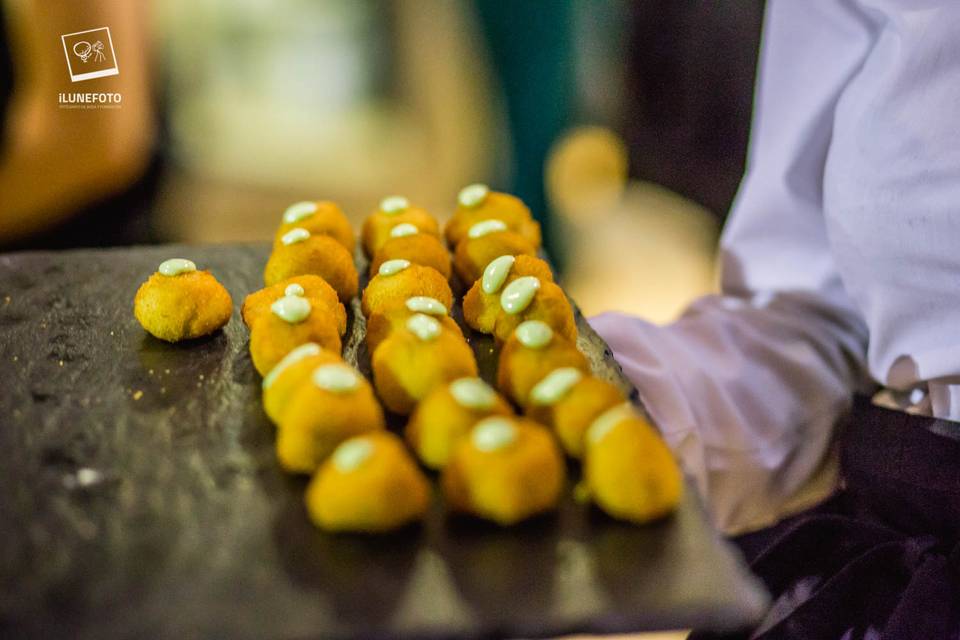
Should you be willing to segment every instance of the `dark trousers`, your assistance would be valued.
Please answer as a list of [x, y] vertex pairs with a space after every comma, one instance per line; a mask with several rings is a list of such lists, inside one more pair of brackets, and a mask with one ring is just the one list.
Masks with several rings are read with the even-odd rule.
[[[736, 539], [754, 571], [770, 590], [774, 602], [764, 622], [755, 631], [739, 637], [768, 639], [801, 638], [806, 640], [875, 638], [939, 640], [960, 637], [960, 423], [924, 418], [873, 406], [868, 399], [858, 398], [841, 438], [841, 488], [832, 498], [815, 508], [765, 530]], [[696, 633], [691, 638], [713, 638], [710, 634]]]

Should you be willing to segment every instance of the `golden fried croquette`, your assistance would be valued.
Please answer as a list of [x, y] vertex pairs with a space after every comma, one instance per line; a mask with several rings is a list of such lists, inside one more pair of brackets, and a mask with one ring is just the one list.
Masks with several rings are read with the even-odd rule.
[[467, 437], [460, 440], [442, 474], [441, 485], [450, 510], [470, 513], [503, 525], [509, 525], [556, 507], [564, 484], [565, 470], [562, 455], [549, 430], [527, 419], [494, 416], [478, 422]]
[[265, 375], [275, 366], [294, 348], [308, 342], [315, 342], [325, 349], [337, 353], [341, 352], [341, 340], [334, 318], [322, 309], [315, 309], [308, 299], [297, 296], [284, 296], [275, 301], [271, 306], [271, 313], [257, 319], [252, 326], [249, 347], [254, 366], [261, 375]]
[[303, 228], [307, 230], [313, 235], [328, 236], [334, 239], [352, 255], [355, 247], [355, 233], [348, 219], [342, 211], [335, 203], [327, 201], [319, 201], [313, 202], [306, 201], [296, 203], [287, 208], [282, 217], [282, 222], [275, 235], [274, 247], [281, 245], [283, 236], [290, 231], [296, 228]]
[[412, 232], [388, 238], [375, 253], [371, 261], [369, 273], [370, 277], [374, 277], [383, 263], [395, 259], [406, 259], [411, 263], [434, 268], [448, 280], [452, 274], [450, 254], [437, 236], [417, 232], [413, 226], [399, 225], [393, 229], [405, 232], [412, 230]]
[[504, 255], [520, 255], [535, 256], [536, 248], [526, 239], [522, 235], [504, 228], [500, 228], [481, 234], [474, 234], [474, 230], [487, 223], [500, 223], [500, 221], [484, 221], [472, 227], [469, 235], [457, 245], [454, 254], [454, 268], [461, 279], [468, 285], [477, 281], [483, 274], [486, 267], [495, 259]]
[[561, 287], [552, 282], [543, 281], [533, 276], [526, 276], [516, 279], [504, 287], [500, 296], [500, 312], [497, 316], [494, 324], [493, 335], [500, 342], [506, 341], [521, 323], [530, 320], [539, 320], [550, 326], [559, 335], [574, 343], [577, 339], [578, 333], [572, 307]]
[[337, 293], [341, 301], [345, 303], [358, 294], [359, 278], [351, 253], [330, 236], [314, 235], [304, 229], [299, 227], [287, 232], [279, 244], [275, 246], [268, 260], [264, 274], [265, 283], [268, 287], [296, 276], [310, 274], [322, 277]]
[[477, 366], [473, 352], [462, 336], [446, 328], [433, 317], [419, 313], [411, 316], [402, 328], [396, 329], [381, 343], [372, 356], [373, 379], [379, 396], [387, 408], [395, 413], [408, 415], [417, 403], [425, 397], [436, 387], [461, 377], [476, 377]]
[[245, 299], [240, 312], [246, 325], [251, 327], [255, 319], [270, 313], [270, 305], [284, 295], [299, 295], [308, 299], [318, 312], [327, 309], [333, 316], [340, 335], [345, 335], [347, 319], [346, 312], [335, 290], [321, 277], [309, 274], [289, 278], [250, 294]]
[[460, 378], [447, 385], [438, 386], [417, 405], [405, 429], [405, 436], [412, 449], [427, 467], [438, 469], [444, 467], [458, 442], [469, 433], [474, 424], [484, 418], [494, 415], [510, 416], [514, 413], [508, 403], [480, 378]]
[[299, 385], [292, 395], [285, 410], [281, 411], [276, 444], [278, 460], [286, 470], [296, 473], [313, 473], [342, 441], [354, 436], [384, 429], [385, 423], [382, 410], [369, 383], [355, 369], [344, 363], [321, 364], [311, 372], [305, 384]]
[[530, 390], [548, 374], [555, 369], [562, 367], [572, 367], [589, 374], [590, 368], [587, 359], [576, 347], [575, 343], [554, 332], [550, 326], [539, 320], [531, 320], [520, 324], [515, 331], [502, 346], [498, 362], [497, 383], [498, 389], [521, 406], [528, 406]]
[[584, 479], [578, 490], [579, 495], [591, 499], [611, 517], [641, 523], [667, 515], [675, 509], [683, 494], [682, 473], [668, 448], [650, 423], [640, 416], [628, 402], [609, 409], [594, 420], [586, 432], [584, 455]]
[[528, 395], [527, 416], [551, 428], [567, 454], [574, 458], [581, 458], [583, 451], [585, 433], [592, 422], [608, 409], [623, 403], [625, 399], [620, 389], [610, 382], [585, 374], [582, 370], [574, 367], [561, 367], [550, 372], [533, 387]]
[[312, 372], [321, 365], [343, 362], [341, 356], [337, 353], [324, 349], [318, 343], [308, 342], [292, 349], [286, 356], [265, 375], [262, 382], [262, 401], [265, 413], [276, 424], [280, 423], [292, 397], [302, 384], [305, 384]]
[[448, 309], [436, 299], [422, 296], [416, 296], [408, 299], [403, 305], [390, 307], [386, 311], [374, 313], [367, 319], [366, 332], [366, 341], [368, 353], [373, 354], [381, 342], [389, 336], [395, 329], [404, 327], [408, 319], [416, 313], [423, 313], [437, 319], [444, 328], [454, 332], [462, 337], [462, 331], [456, 321], [448, 315]]
[[380, 248], [390, 237], [391, 232], [397, 225], [412, 225], [421, 233], [439, 237], [440, 232], [437, 220], [424, 209], [410, 205], [407, 199], [401, 196], [391, 196], [382, 200], [378, 209], [365, 219], [362, 229], [362, 240], [364, 251], [368, 258], [372, 258]]
[[393, 530], [421, 518], [429, 508], [431, 492], [429, 483], [398, 437], [388, 432], [384, 431], [353, 437], [341, 443], [327, 460], [323, 463], [307, 489], [306, 502], [308, 513], [315, 524], [326, 531], [375, 533]]
[[170, 342], [192, 339], [210, 334], [224, 326], [230, 319], [232, 312], [232, 300], [230, 295], [208, 270], [198, 271], [194, 263], [188, 260], [175, 258], [163, 262], [156, 273], [152, 274], [137, 290], [134, 302], [134, 315], [145, 330], [157, 338]]
[[464, 318], [468, 325], [478, 331], [488, 334], [493, 334], [496, 319], [502, 312], [500, 305], [500, 295], [503, 287], [520, 277], [531, 276], [538, 278], [542, 282], [553, 282], [553, 274], [548, 264], [542, 259], [526, 255], [503, 255], [490, 262], [485, 269], [481, 278], [474, 282], [464, 297], [463, 302]]
[[382, 263], [377, 274], [369, 282], [363, 293], [361, 306], [364, 316], [368, 317], [373, 313], [385, 311], [390, 308], [402, 306], [409, 298], [418, 296], [435, 298], [449, 310], [453, 306], [453, 294], [448, 282], [441, 273], [430, 267], [419, 265], [403, 259], [397, 259]]
[[503, 221], [509, 229], [525, 237], [536, 250], [541, 244], [541, 236], [540, 225], [532, 217], [530, 211], [519, 198], [508, 194], [490, 191], [486, 185], [477, 184], [466, 187], [458, 194], [458, 205], [453, 215], [444, 228], [444, 233], [449, 246], [455, 247], [466, 238], [469, 230], [473, 225], [484, 220], [495, 219]]

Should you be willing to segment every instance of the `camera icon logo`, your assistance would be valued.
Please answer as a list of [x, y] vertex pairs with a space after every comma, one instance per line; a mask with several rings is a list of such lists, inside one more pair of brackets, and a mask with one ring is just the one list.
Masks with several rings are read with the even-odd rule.
[[109, 28], [103, 27], [67, 34], [61, 36], [69, 73], [72, 82], [117, 75], [119, 72]]

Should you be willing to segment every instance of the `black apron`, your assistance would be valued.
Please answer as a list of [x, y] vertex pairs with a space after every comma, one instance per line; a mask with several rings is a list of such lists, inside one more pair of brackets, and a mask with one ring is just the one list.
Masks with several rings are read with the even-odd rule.
[[[876, 638], [936, 640], [960, 637], [960, 423], [916, 416], [875, 406], [867, 398], [858, 398], [841, 437], [841, 489], [825, 503], [771, 527], [736, 539], [755, 573], [764, 581], [772, 596], [772, 607], [763, 623], [751, 633], [739, 637], [764, 639], [799, 638], [806, 640]], [[711, 634], [695, 633], [690, 638], [713, 638]]]

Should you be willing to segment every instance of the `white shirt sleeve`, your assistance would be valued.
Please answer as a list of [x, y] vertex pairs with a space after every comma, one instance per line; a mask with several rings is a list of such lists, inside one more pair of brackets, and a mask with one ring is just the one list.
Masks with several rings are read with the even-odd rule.
[[845, 86], [859, 70], [875, 36], [869, 20], [847, 2], [804, 2], [772, 0], [767, 8], [747, 172], [721, 240], [722, 295], [700, 298], [674, 323], [663, 328], [618, 313], [595, 317], [591, 324], [609, 344], [628, 377], [635, 383], [649, 412], [699, 488], [718, 527], [730, 533], [763, 527], [784, 515], [800, 494], [820, 499], [831, 486], [812, 496], [808, 482], [829, 463], [835, 427], [856, 389], [869, 386], [866, 370], [867, 329], [838, 276], [826, 235], [822, 202], [824, 164], [830, 144], [836, 104]]

